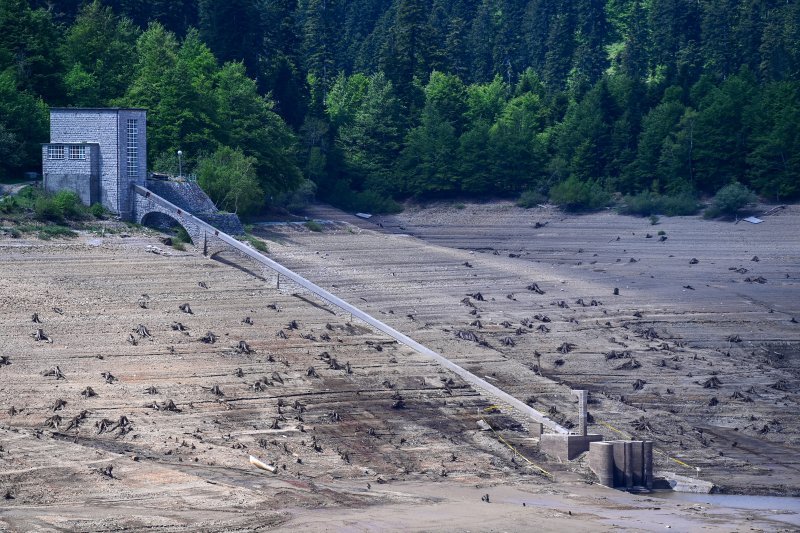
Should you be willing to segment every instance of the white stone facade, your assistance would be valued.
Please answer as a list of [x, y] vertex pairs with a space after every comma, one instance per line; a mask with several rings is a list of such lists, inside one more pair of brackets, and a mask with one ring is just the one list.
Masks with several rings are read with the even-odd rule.
[[133, 219], [132, 184], [145, 185], [147, 173], [146, 111], [141, 109], [98, 108], [94, 109], [72, 108], [51, 108], [50, 120], [50, 144], [43, 147], [43, 170], [45, 183], [68, 183], [64, 178], [67, 167], [78, 165], [78, 161], [51, 158], [51, 154], [59, 156], [58, 147], [53, 153], [49, 147], [63, 145], [67, 154], [71, 145], [89, 143], [97, 146], [97, 168], [99, 189], [97, 199], [103, 206], [127, 219]]

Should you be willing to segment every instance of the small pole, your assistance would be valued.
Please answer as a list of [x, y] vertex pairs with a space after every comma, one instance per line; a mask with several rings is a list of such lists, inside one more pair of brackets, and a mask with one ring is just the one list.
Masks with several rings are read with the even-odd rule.
[[277, 273], [276, 278], [276, 289], [280, 289], [280, 273]]
[[578, 427], [580, 436], [587, 436], [587, 413], [588, 391], [584, 390], [574, 390], [573, 393], [577, 395], [579, 404], [578, 407], [578, 416], [579, 422]]
[[183, 152], [180, 150], [178, 150], [177, 153], [179, 161], [179, 176], [177, 177], [181, 178], [182, 176], [182, 158]]

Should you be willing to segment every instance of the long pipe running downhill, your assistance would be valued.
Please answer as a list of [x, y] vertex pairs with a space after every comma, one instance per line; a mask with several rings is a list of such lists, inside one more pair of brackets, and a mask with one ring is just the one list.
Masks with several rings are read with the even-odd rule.
[[171, 216], [180, 221], [187, 221], [204, 232], [204, 238], [215, 237], [245, 255], [291, 280], [312, 293], [393, 338], [400, 343], [429, 358], [458, 375], [467, 382], [512, 407], [520, 413], [537, 422], [541, 423], [556, 433], [569, 434], [568, 430], [518, 399], [454, 363], [438, 353], [430, 349], [361, 310], [255, 250], [157, 195], [144, 187], [134, 184], [134, 189], [139, 195], [169, 211]]

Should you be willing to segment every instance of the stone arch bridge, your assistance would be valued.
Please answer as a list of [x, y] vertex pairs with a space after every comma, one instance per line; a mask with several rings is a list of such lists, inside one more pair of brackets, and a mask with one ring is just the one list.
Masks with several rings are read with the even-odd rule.
[[[185, 229], [191, 238], [194, 245], [203, 250], [204, 255], [211, 256], [229, 247], [227, 243], [220, 239], [220, 234], [226, 235], [213, 226], [144, 187], [134, 184], [132, 186], [134, 193], [133, 209], [136, 223], [146, 225], [166, 218], [178, 224]], [[230, 237], [235, 243], [242, 244]]]

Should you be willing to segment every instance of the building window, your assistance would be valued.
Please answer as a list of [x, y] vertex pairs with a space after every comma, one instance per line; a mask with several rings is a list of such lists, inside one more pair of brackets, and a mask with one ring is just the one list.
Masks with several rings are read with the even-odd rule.
[[69, 146], [69, 160], [86, 160], [86, 146], [80, 145], [75, 146]]
[[49, 145], [48, 148], [48, 159], [55, 160], [61, 160], [65, 159], [65, 151], [63, 145]]
[[134, 179], [138, 177], [138, 125], [136, 119], [127, 119], [127, 174], [128, 178]]

